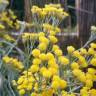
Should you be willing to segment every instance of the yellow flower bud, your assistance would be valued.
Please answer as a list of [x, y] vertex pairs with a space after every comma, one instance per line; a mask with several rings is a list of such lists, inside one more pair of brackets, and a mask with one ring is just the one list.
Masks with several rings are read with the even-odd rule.
[[19, 90], [19, 93], [21, 96], [25, 94], [25, 90], [24, 89], [20, 89], [22, 90]]
[[69, 59], [63, 56], [60, 56], [58, 60], [59, 60], [59, 63], [63, 64], [61, 65], [65, 65], [69, 64]]
[[75, 51], [75, 48], [72, 46], [68, 46], [67, 49], [68, 53], [71, 53]]
[[42, 75], [44, 76], [42, 77], [49, 78], [53, 75], [52, 74], [49, 70], [44, 70]]
[[44, 43], [40, 43], [38, 47], [41, 51], [46, 51], [47, 47], [48, 46]]
[[93, 87], [93, 81], [89, 79], [87, 80], [86, 81], [86, 87], [90, 88]]
[[90, 55], [94, 55], [95, 53], [94, 49], [93, 48], [89, 48], [88, 51], [89, 56]]
[[39, 55], [39, 58], [43, 61], [47, 60], [46, 54], [43, 53]]
[[47, 60], [54, 59], [54, 55], [52, 53], [48, 52], [46, 55]]
[[58, 89], [60, 87], [60, 83], [57, 81], [53, 81], [51, 86], [52, 86], [53, 89]]
[[91, 48], [94, 48], [92, 49], [96, 48], [96, 43], [92, 43], [90, 44]]
[[39, 57], [40, 53], [40, 50], [39, 49], [35, 49], [32, 51], [32, 55], [35, 57]]
[[33, 59], [33, 64], [39, 65], [41, 62], [42, 61], [38, 58], [34, 58], [36, 59]]
[[21, 78], [18, 79], [17, 84], [21, 84], [24, 80], [25, 79], [21, 77]]
[[73, 56], [77, 57], [77, 59], [80, 55], [80, 52], [77, 50], [73, 52]]
[[96, 66], [96, 58], [92, 58], [92, 61], [91, 59], [90, 64], [93, 64], [91, 65]]
[[63, 50], [58, 49], [56, 50], [54, 51], [56, 52], [54, 52], [56, 56], [61, 56], [63, 54], [62, 51]]
[[64, 89], [65, 87], [66, 89], [67, 83], [65, 80], [60, 80], [60, 88]]
[[37, 65], [32, 65], [31, 68], [30, 68], [32, 73], [40, 71], [39, 70], [39, 66]]
[[87, 54], [87, 50], [85, 48], [81, 48], [80, 51], [82, 55], [86, 55]]
[[79, 64], [75, 62], [74, 61], [71, 65], [71, 68], [74, 69], [79, 69]]
[[52, 51], [58, 50], [59, 48], [59, 46], [57, 45], [53, 45]]
[[50, 42], [54, 44], [58, 42], [58, 39], [54, 36], [49, 36]]

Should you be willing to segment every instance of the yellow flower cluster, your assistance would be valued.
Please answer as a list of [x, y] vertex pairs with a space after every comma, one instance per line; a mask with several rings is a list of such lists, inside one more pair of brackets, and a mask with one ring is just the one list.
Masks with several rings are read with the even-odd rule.
[[3, 62], [7, 65], [5, 66], [9, 66], [16, 69], [17, 70], [21, 71], [24, 67], [21, 61], [19, 61], [15, 58], [7, 57], [9, 56], [5, 56], [2, 58]]
[[90, 89], [90, 91], [87, 87], [83, 87], [80, 92], [81, 96], [95, 96], [96, 94], [96, 89]]
[[40, 8], [36, 6], [33, 6], [31, 10], [33, 14], [39, 16], [39, 18], [43, 18], [53, 16], [57, 18], [62, 19], [67, 16], [69, 15], [63, 10], [63, 7], [62, 9], [60, 4], [54, 4], [56, 5], [52, 4], [48, 4], [50, 5], [45, 5], [45, 8]]
[[38, 38], [38, 34], [34, 33], [30, 33], [26, 32], [22, 34], [22, 39], [24, 42], [28, 40], [37, 40]]
[[[32, 52], [32, 54], [34, 57], [33, 61], [32, 59], [32, 64], [29, 69], [25, 71], [22, 74], [24, 75], [20, 76], [20, 77], [16, 83], [17, 84], [12, 84], [15, 85], [16, 85], [18, 90], [19, 90], [19, 94], [21, 95], [28, 94], [26, 93], [27, 91], [30, 92], [32, 92], [32, 93], [32, 96], [34, 96], [33, 93], [35, 94], [35, 93], [39, 95], [35, 95], [38, 96], [40, 95], [38, 94], [42, 94], [40, 96], [46, 96], [48, 92], [52, 91], [53, 92], [49, 94], [52, 94], [49, 96], [53, 96], [55, 90], [61, 89], [61, 90], [67, 87], [67, 83], [64, 79], [60, 78], [59, 73], [59, 67], [57, 63], [54, 55], [56, 55], [51, 53], [52, 52], [42, 53], [43, 52], [39, 49], [34, 49]], [[66, 63], [66, 61], [64, 62], [64, 60], [61, 61], [63, 62]], [[31, 89], [35, 90], [33, 92], [31, 91], [33, 90]], [[41, 90], [41, 93], [38, 92]], [[49, 87], [51, 88], [46, 88]], [[43, 95], [44, 94], [46, 95]]]
[[[74, 61], [71, 65], [71, 67], [73, 71], [72, 72], [75, 77], [81, 82], [82, 82], [83, 86], [83, 87], [80, 92], [81, 95], [79, 96], [96, 96], [91, 94], [95, 94], [94, 92], [96, 92], [96, 90], [92, 89], [93, 90], [95, 91], [92, 93], [91, 90], [92, 86], [93, 88], [93, 84], [96, 80], [96, 68], [95, 70], [96, 62], [96, 55], [95, 57], [96, 53], [96, 49], [95, 51], [96, 47], [96, 43], [91, 43], [89, 48], [87, 52], [87, 49], [83, 48], [81, 48], [81, 49], [77, 51], [78, 50], [74, 51], [72, 50], [75, 48], [69, 47], [68, 48], [68, 52], [71, 52], [72, 57], [78, 58], [77, 59], [75, 63]], [[89, 65], [90, 67], [90, 65], [94, 67], [92, 68], [87, 68]], [[88, 59], [90, 60], [87, 60], [88, 57], [92, 56], [93, 57]], [[86, 71], [85, 71], [81, 68], [86, 68]], [[89, 95], [90, 94], [92, 95]]]
[[51, 35], [55, 35], [60, 32], [61, 32], [60, 28], [59, 28], [56, 26], [52, 26], [51, 24], [45, 23], [43, 25], [43, 29], [46, 33], [46, 31], [50, 33], [47, 33]]
[[[19, 29], [20, 26], [16, 19], [17, 18], [12, 11], [13, 10], [9, 10], [8, 12], [5, 11], [0, 14], [0, 22], [4, 23], [5, 24], [9, 27], [12, 28]], [[15, 21], [15, 22], [14, 23], [14, 21]]]
[[[91, 43], [89, 48], [88, 49], [84, 48], [77, 50], [72, 46], [69, 46], [67, 47], [68, 55], [64, 56], [62, 51], [58, 45], [57, 44], [58, 40], [56, 36], [57, 33], [60, 32], [60, 29], [56, 26], [46, 23], [44, 23], [42, 28], [42, 24], [41, 26], [41, 30], [36, 33], [24, 33], [22, 36], [23, 40], [31, 39], [30, 40], [31, 43], [32, 41], [33, 40], [38, 42], [38, 43], [34, 49], [32, 49], [30, 59], [31, 60], [26, 63], [29, 63], [30, 62], [29, 66], [22, 71], [18, 79], [12, 81], [13, 84], [16, 88], [20, 96], [55, 96], [80, 96], [95, 96], [96, 94], [96, 89], [93, 89], [93, 84], [96, 80], [96, 68], [95, 70], [96, 64], [96, 43]], [[32, 11], [34, 15], [38, 14], [41, 15], [41, 12], [46, 12], [43, 14], [46, 16], [45, 14], [50, 15], [52, 14], [53, 16], [64, 15], [63, 10], [62, 10], [60, 5], [56, 5], [48, 4], [50, 5], [46, 5], [45, 8], [40, 8], [36, 6], [33, 6]], [[18, 63], [17, 64], [18, 60], [4, 56], [3, 59], [4, 62], [10, 64], [10, 60], [11, 62], [11, 64], [21, 66], [19, 65], [23, 65], [20, 62]], [[91, 64], [92, 68], [89, 67]], [[24, 67], [20, 68], [23, 69], [23, 68]]]
[[7, 41], [11, 42], [15, 42], [15, 39], [11, 36], [7, 34], [4, 34], [2, 37]]
[[[67, 83], [66, 80], [62, 79], [59, 75], [59, 66], [58, 66], [59, 64], [64, 65], [70, 64], [69, 63], [69, 59], [67, 57], [63, 56], [63, 52], [62, 51], [56, 43], [57, 43], [58, 39], [53, 35], [49, 36], [51, 35], [49, 34], [46, 36], [44, 32], [39, 32], [41, 33], [37, 33], [36, 37], [37, 35], [39, 43], [37, 47], [38, 48], [33, 49], [32, 51], [32, 55], [34, 59], [32, 59], [32, 65], [28, 68], [29, 69], [23, 72], [23, 73], [22, 77], [21, 75], [20, 77], [16, 83], [17, 89], [19, 90], [19, 94], [21, 95], [28, 94], [26, 93], [28, 90], [29, 94], [31, 91], [33, 96], [34, 96], [33, 94], [39, 94], [35, 96], [45, 96], [46, 96], [48, 92], [52, 91], [51, 95], [49, 96], [53, 96], [53, 95], [55, 91], [60, 89], [61, 90], [66, 88], [67, 87]], [[18, 84], [19, 80], [22, 80], [22, 83]], [[29, 36], [35, 33], [28, 33], [29, 34], [28, 35]], [[28, 81], [31, 80], [32, 77], [33, 78], [31, 82]], [[29, 91], [28, 86], [30, 86], [30, 90]], [[25, 85], [25, 79], [26, 81], [27, 79], [26, 83], [27, 82]], [[27, 34], [26, 32], [25, 34], [25, 36], [27, 36], [26, 33]], [[59, 62], [56, 60], [57, 58], [59, 61]], [[34, 91], [32, 92], [32, 88]], [[26, 74], [24, 74], [25, 73], [26, 71]], [[29, 75], [30, 73], [30, 77]], [[22, 78], [23, 77], [25, 78]], [[44, 94], [46, 95], [43, 95]]]

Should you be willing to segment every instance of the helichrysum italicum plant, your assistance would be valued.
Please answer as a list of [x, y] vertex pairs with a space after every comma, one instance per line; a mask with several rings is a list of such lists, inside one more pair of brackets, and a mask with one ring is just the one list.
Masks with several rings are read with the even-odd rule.
[[9, 4], [8, 0], [0, 0], [0, 29], [1, 33], [0, 31], [0, 37], [1, 39], [5, 39], [7, 41], [14, 42], [15, 40], [11, 35], [13, 30], [18, 30], [20, 27], [20, 25], [17, 20], [17, 16], [15, 16], [14, 11], [13, 13], [11, 9], [6, 10], [7, 5]]
[[[61, 21], [68, 15], [61, 7], [59, 4], [55, 5], [51, 4], [47, 5], [46, 4], [44, 8], [40, 8], [36, 6], [33, 6], [31, 10], [32, 12], [33, 19], [31, 24], [33, 32], [31, 33], [26, 32], [21, 34], [20, 33], [20, 38], [22, 38], [23, 45], [21, 46], [25, 47], [21, 50], [17, 45], [18, 44], [14, 44], [9, 48], [10, 50], [11, 47], [11, 52], [9, 49], [7, 54], [3, 54], [1, 61], [2, 65], [1, 66], [2, 71], [0, 71], [1, 72], [2, 80], [5, 80], [7, 82], [4, 84], [2, 85], [6, 85], [6, 86], [7, 93], [5, 95], [3, 90], [3, 95], [0, 96], [95, 96], [96, 94], [96, 89], [93, 88], [93, 84], [96, 80], [96, 68], [95, 70], [96, 64], [96, 43], [91, 43], [88, 49], [84, 48], [79, 48], [81, 49], [77, 50], [72, 46], [68, 46], [67, 48], [68, 54], [64, 56], [62, 51], [58, 45], [56, 44], [59, 42], [57, 37], [55, 36], [60, 32], [61, 32], [60, 28], [58, 26]], [[21, 55], [16, 54], [16, 56], [12, 55], [13, 51], [19, 52], [20, 54]], [[92, 68], [88, 68], [91, 64]], [[13, 46], [14, 45], [14, 48], [17, 48], [14, 51]]]

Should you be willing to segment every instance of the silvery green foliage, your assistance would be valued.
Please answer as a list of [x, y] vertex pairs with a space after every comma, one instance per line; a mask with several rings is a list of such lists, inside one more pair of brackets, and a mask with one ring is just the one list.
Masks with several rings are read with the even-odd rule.
[[96, 27], [94, 26], [92, 26], [91, 29], [91, 34], [89, 38], [89, 39], [84, 46], [85, 48], [87, 46], [92, 42], [96, 41]]
[[2, 60], [2, 57], [6, 55], [10, 55], [13, 51], [14, 48], [18, 54], [19, 53], [21, 61], [23, 58], [24, 60], [24, 54], [21, 49], [18, 48], [17, 45], [21, 37], [21, 36], [25, 29], [25, 22], [19, 22], [21, 26], [21, 28], [19, 32], [19, 36], [18, 34], [16, 41], [14, 43], [10, 43], [10, 42], [4, 40], [0, 40], [0, 45], [2, 43], [6, 45], [6, 48], [2, 47], [4, 48], [0, 47], [0, 96], [19, 96], [18, 93], [13, 89], [15, 88], [12, 88], [11, 80], [12, 82], [12, 80], [17, 78], [19, 74], [16, 70], [9, 69], [11, 68], [9, 67], [3, 66], [5, 65]]

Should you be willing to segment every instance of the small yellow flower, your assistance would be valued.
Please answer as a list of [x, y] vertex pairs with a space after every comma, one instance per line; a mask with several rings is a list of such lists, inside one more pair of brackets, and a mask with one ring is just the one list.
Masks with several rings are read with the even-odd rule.
[[35, 57], [39, 57], [40, 53], [40, 50], [39, 49], [35, 49], [32, 51], [32, 55]]
[[42, 76], [43, 74], [43, 77], [47, 78], [51, 78], [52, 74], [49, 70], [44, 70]]
[[83, 96], [88, 96], [89, 95], [88, 90], [88, 88], [87, 87], [83, 87], [80, 91], [80, 95]]
[[9, 63], [10, 62], [10, 58], [8, 56], [4, 56], [2, 59], [5, 63]]
[[75, 51], [75, 48], [72, 46], [68, 46], [67, 49], [68, 53], [71, 53]]
[[68, 96], [68, 95], [67, 91], [62, 91], [62, 96]]
[[96, 43], [92, 43], [90, 44], [91, 48], [94, 48], [92, 49], [96, 48]]
[[93, 81], [89, 79], [87, 80], [86, 81], [86, 87], [90, 88], [93, 87]]
[[80, 52], [77, 50], [75, 51], [74, 51], [72, 55], [76, 57], [79, 57], [80, 56]]
[[96, 89], [92, 89], [89, 91], [90, 95], [91, 96], [96, 96]]
[[51, 86], [52, 86], [53, 89], [58, 89], [60, 87], [60, 83], [57, 81], [53, 81]]
[[7, 56], [4, 56], [2, 59], [4, 63], [17, 70], [21, 71], [24, 67], [22, 62], [17, 60], [16, 58], [12, 58]]
[[22, 85], [18, 85], [17, 88], [19, 90], [23, 89], [24, 87], [23, 88], [24, 84], [20, 84]]
[[85, 62], [81, 64], [81, 67], [85, 68], [88, 67], [88, 63], [86, 62]]
[[75, 62], [74, 61], [71, 65], [71, 68], [74, 69], [79, 69], [79, 64]]
[[49, 36], [50, 42], [54, 44], [58, 42], [58, 39], [54, 36]]
[[54, 55], [50, 52], [49, 51], [46, 55], [48, 61], [49, 60], [54, 59]]
[[59, 46], [57, 45], [53, 45], [52, 51], [58, 50], [59, 48]]
[[91, 65], [96, 66], [96, 58], [92, 58], [92, 61], [91, 59], [90, 64], [93, 64]]
[[39, 39], [40, 44], [41, 43], [45, 43], [47, 46], [49, 44], [49, 40], [45, 37], [44, 36], [40, 36]]
[[78, 76], [80, 76], [82, 73], [83, 72], [79, 69], [75, 69], [71, 72], [73, 72], [73, 75]]
[[96, 74], [96, 70], [93, 68], [88, 68], [88, 73], [92, 75]]
[[93, 48], [89, 48], [88, 51], [89, 56], [90, 55], [94, 55], [95, 53], [94, 49]]
[[42, 73], [48, 69], [45, 67], [41, 67], [40, 72], [42, 74], [44, 74]]
[[40, 51], [46, 51], [47, 47], [48, 46], [44, 43], [40, 43], [38, 47], [39, 50], [40, 48]]
[[33, 59], [33, 64], [39, 65], [41, 62], [42, 61], [38, 58], [34, 58], [36, 59]]
[[40, 36], [38, 37], [45, 36], [44, 32], [41, 32], [37, 34]]
[[58, 60], [59, 60], [59, 61], [62, 65], [66, 65], [69, 64], [69, 59], [63, 56], [60, 56]]
[[42, 53], [39, 55], [39, 57], [42, 61], [46, 61], [47, 59], [46, 54]]
[[50, 31], [50, 36], [55, 36], [56, 34], [56, 32], [54, 31]]
[[86, 77], [87, 81], [88, 79], [93, 80], [93, 78], [92, 74], [86, 73]]
[[54, 75], [52, 80], [55, 81], [60, 81], [60, 77], [58, 75]]
[[32, 73], [38, 72], [39, 70], [39, 66], [37, 65], [32, 65], [30, 69]]
[[60, 88], [61, 88], [63, 89], [67, 87], [67, 82], [64, 80], [60, 80]]
[[31, 96], [36, 96], [39, 95], [34, 92], [32, 92]]
[[32, 84], [30, 82], [27, 87], [27, 90], [30, 91], [32, 90]]
[[54, 51], [56, 52], [54, 52], [56, 56], [61, 56], [63, 54], [62, 50], [58, 49], [56, 50]]
[[81, 74], [76, 77], [82, 82], [85, 82], [86, 80], [86, 78], [85, 73], [81, 72]]
[[25, 90], [24, 89], [20, 89], [22, 90], [19, 90], [19, 93], [21, 96], [25, 94]]
[[24, 78], [19, 78], [17, 82], [17, 84], [22, 84], [22, 83], [24, 80]]
[[48, 61], [48, 65], [51, 66], [53, 63], [53, 65], [57, 63], [56, 62], [55, 59], [51, 59]]
[[3, 37], [4, 39], [11, 42], [12, 40], [14, 43], [15, 39], [14, 38], [7, 34], [6, 33]]
[[53, 74], [51, 75], [57, 75], [58, 73], [58, 72], [57, 68], [51, 68], [51, 66], [48, 70]]
[[81, 56], [78, 57], [80, 63], [85, 63], [86, 61], [85, 57]]
[[87, 54], [87, 50], [85, 48], [81, 48], [80, 50], [81, 54], [86, 55]]

